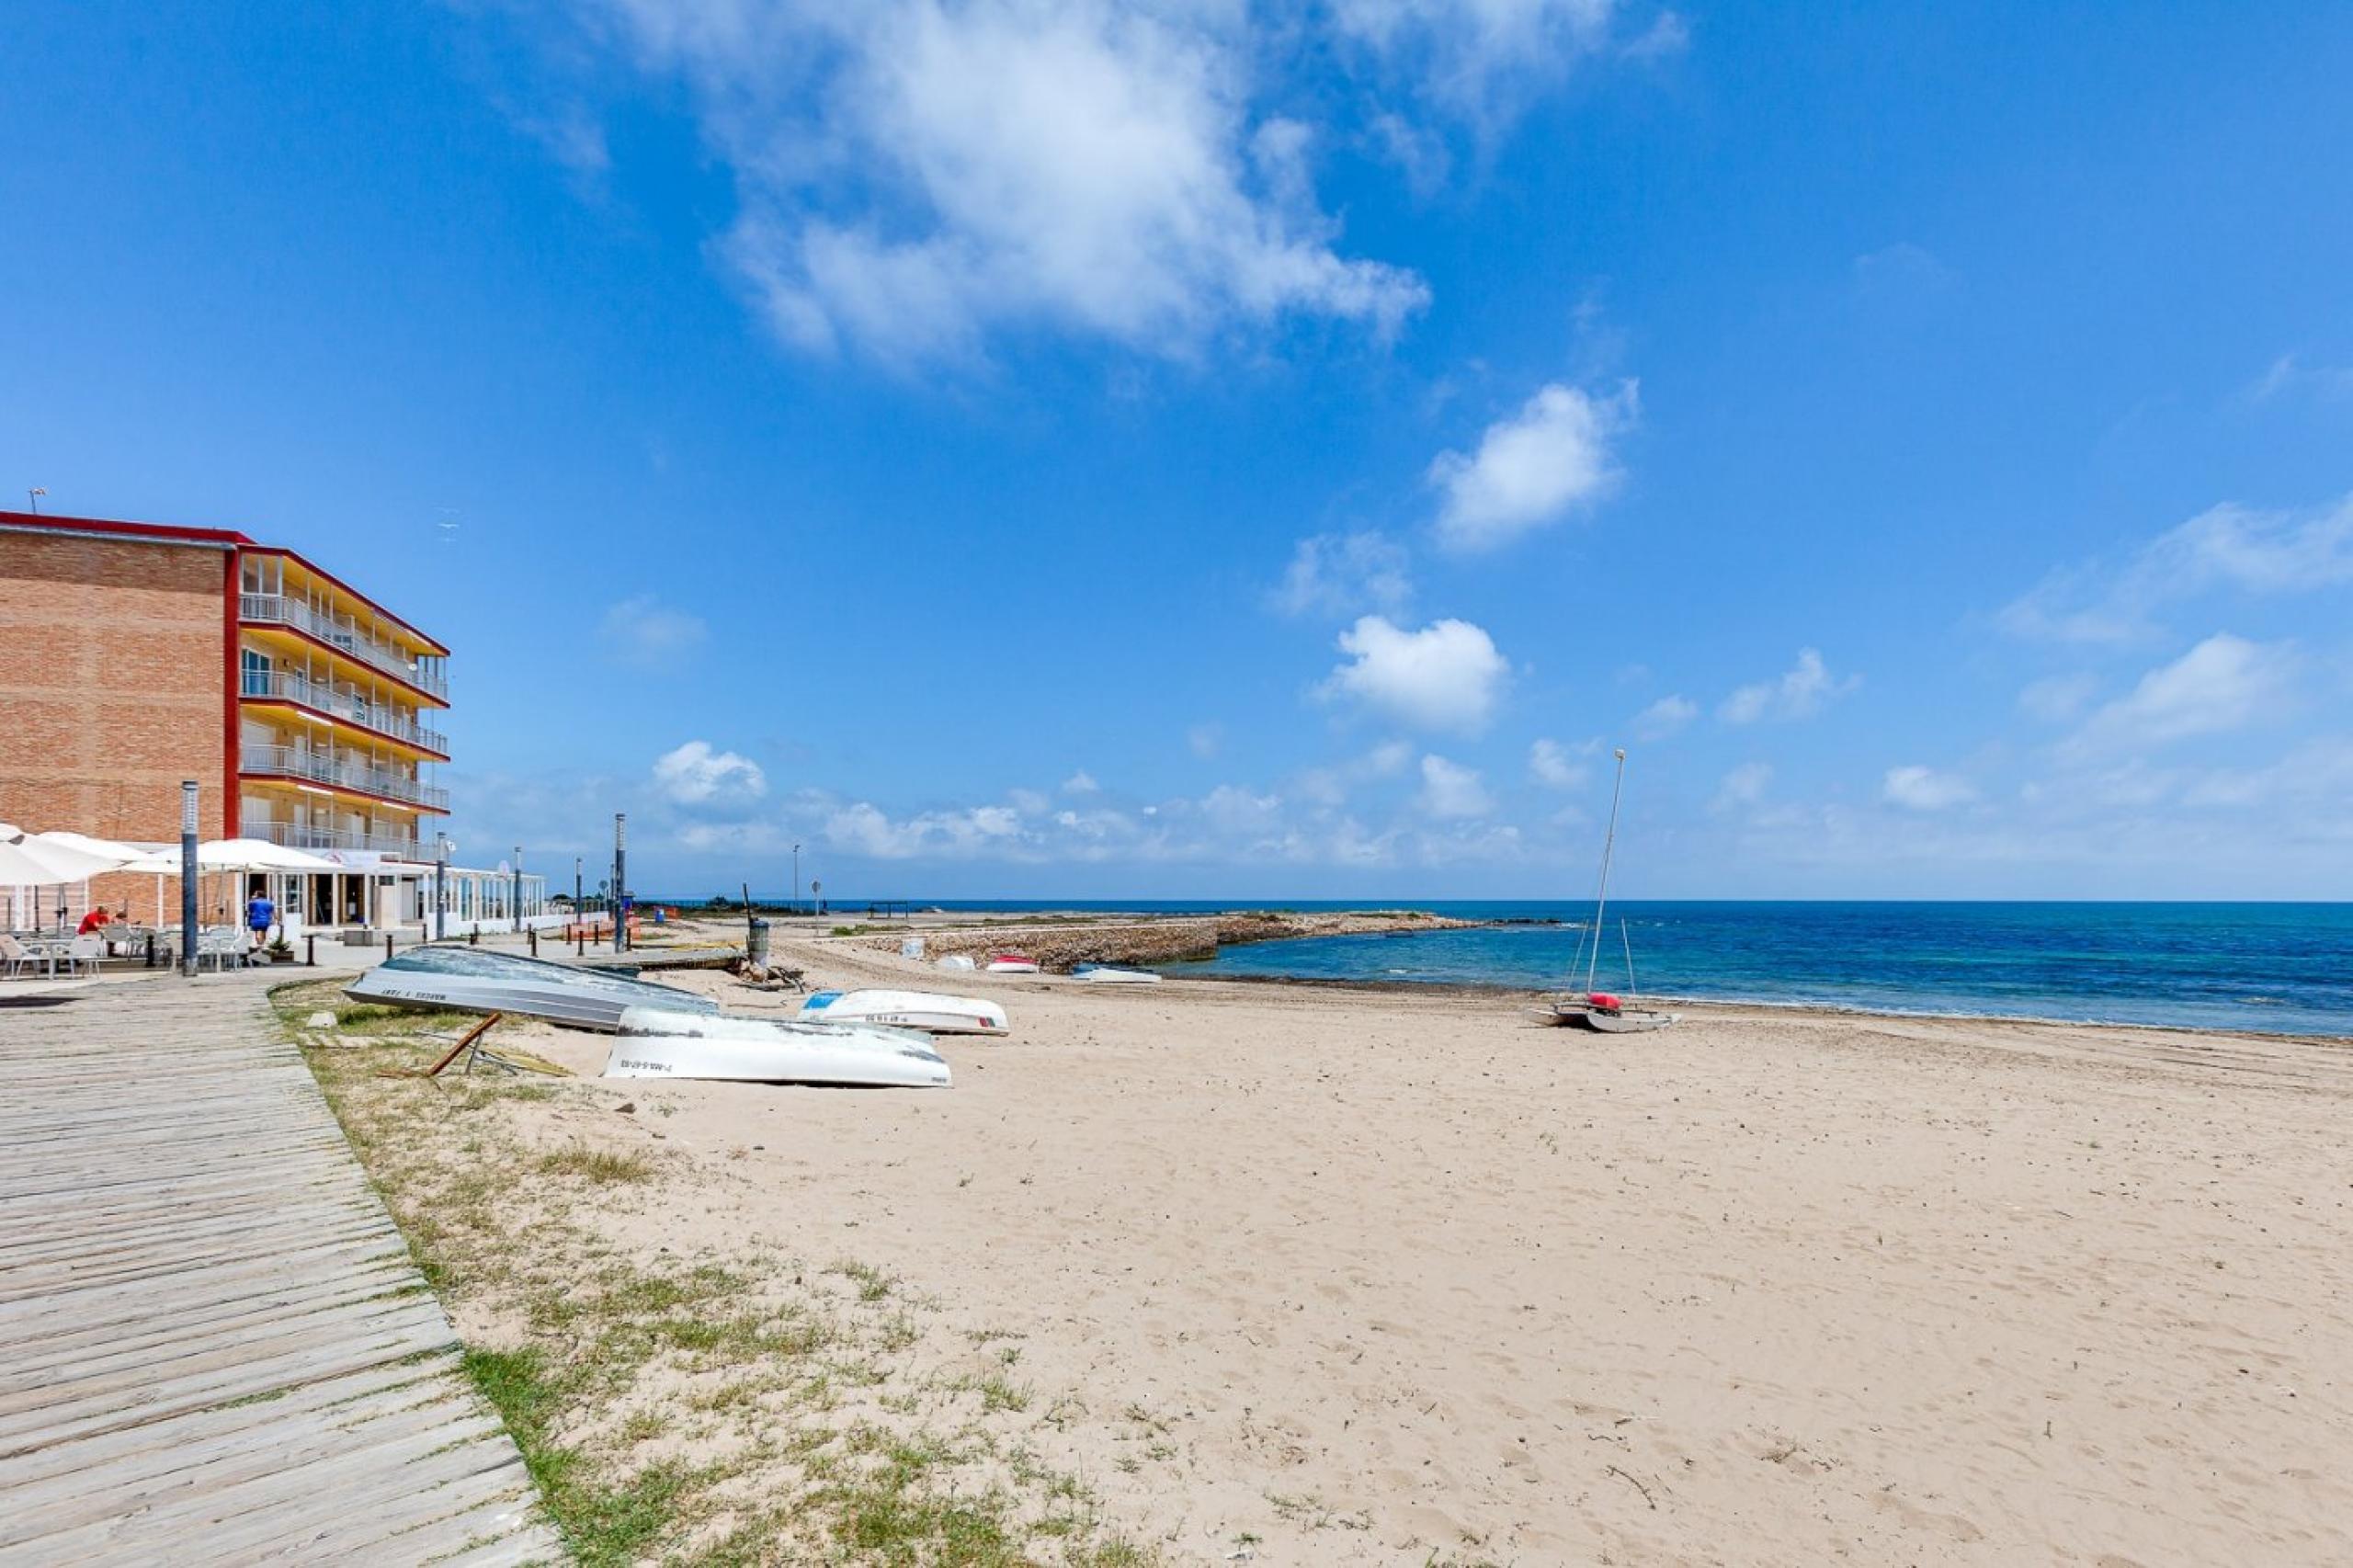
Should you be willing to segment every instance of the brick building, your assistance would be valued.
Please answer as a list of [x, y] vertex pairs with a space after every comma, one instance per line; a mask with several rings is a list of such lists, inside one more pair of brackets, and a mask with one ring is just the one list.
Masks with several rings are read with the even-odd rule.
[[[225, 530], [0, 512], [0, 818], [34, 830], [65, 828], [127, 842], [177, 842], [182, 779], [200, 783], [200, 836], [259, 838], [316, 853], [346, 869], [340, 873], [270, 880], [294, 925], [381, 927], [423, 922], [447, 791], [431, 779], [449, 750], [433, 720], [448, 704], [445, 645], [298, 553]], [[176, 908], [158, 910], [152, 878], [99, 878], [91, 896], [142, 919], [176, 920]], [[486, 877], [467, 877], [467, 903], [484, 898]], [[217, 903], [244, 893], [234, 883], [209, 893]]]

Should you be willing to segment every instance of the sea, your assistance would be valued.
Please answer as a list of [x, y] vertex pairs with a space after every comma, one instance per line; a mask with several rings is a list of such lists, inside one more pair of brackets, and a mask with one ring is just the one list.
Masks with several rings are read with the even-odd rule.
[[[1596, 986], [1643, 995], [1938, 1016], [1983, 1016], [2353, 1036], [2353, 903], [1628, 901], [1608, 905], [1593, 971]], [[1225, 949], [1212, 961], [1165, 966], [1169, 973], [1546, 988], [1584, 983], [1591, 903], [1405, 901], [1401, 905], [1486, 923], [1474, 928], [1288, 940]], [[923, 908], [1186, 914], [1251, 908], [1331, 910], [1371, 907], [1365, 902], [1138, 901], [943, 901]]]

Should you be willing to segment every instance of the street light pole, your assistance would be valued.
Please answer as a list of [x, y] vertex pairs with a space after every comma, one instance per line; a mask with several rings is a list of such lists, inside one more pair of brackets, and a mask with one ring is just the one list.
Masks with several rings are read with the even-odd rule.
[[573, 913], [574, 921], [576, 926], [583, 915], [584, 881], [584, 857], [575, 856], [575, 893]]
[[615, 829], [613, 899], [615, 907], [614, 951], [625, 951], [629, 946], [627, 930], [628, 908], [626, 869], [626, 813], [615, 813]]
[[199, 898], [198, 882], [199, 784], [192, 779], [182, 783], [181, 854], [181, 968], [185, 977], [193, 978], [198, 974]]
[[515, 930], [519, 934], [523, 929], [521, 890], [523, 848], [519, 846], [515, 846], [511, 887], [511, 914]]
[[445, 834], [437, 833], [434, 900], [435, 905], [435, 941], [446, 939], [446, 917], [447, 914], [446, 876], [450, 842]]

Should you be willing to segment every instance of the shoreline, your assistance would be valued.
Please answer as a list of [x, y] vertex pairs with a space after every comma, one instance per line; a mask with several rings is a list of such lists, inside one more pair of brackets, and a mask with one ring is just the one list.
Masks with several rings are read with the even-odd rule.
[[[2077, 1018], [2042, 1015], [1879, 1007], [1814, 1002], [1643, 993], [1641, 1002], [1701, 1009], [1712, 1017], [1736, 1017], [1742, 1009], [1761, 1009], [1778, 1016], [1822, 1020], [1861, 1019], [2032, 1025], [2043, 1027], [2151, 1032], [2353, 1047], [2353, 1034], [2244, 1028], [2205, 1024], [2157, 1024], [2109, 1018]], [[1213, 973], [1197, 968], [1181, 972], [1162, 971], [1165, 981], [1190, 984], [1217, 983], [1386, 994], [1452, 994], [1485, 999], [1541, 1001], [1568, 989], [1463, 981], [1391, 980], [1269, 974]]]

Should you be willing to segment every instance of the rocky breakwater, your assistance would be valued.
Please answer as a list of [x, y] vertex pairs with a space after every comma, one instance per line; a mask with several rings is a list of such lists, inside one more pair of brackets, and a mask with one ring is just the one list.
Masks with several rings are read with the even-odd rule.
[[[1015, 950], [1035, 959], [1049, 971], [1063, 972], [1079, 963], [1144, 965], [1212, 957], [1220, 947], [1298, 937], [1462, 927], [1475, 924], [1424, 912], [1402, 910], [1319, 913], [1242, 912], [1214, 915], [1056, 924], [1006, 923], [920, 931], [927, 959], [963, 954], [983, 964], [992, 954]], [[865, 947], [898, 952], [903, 936], [856, 937]]]

